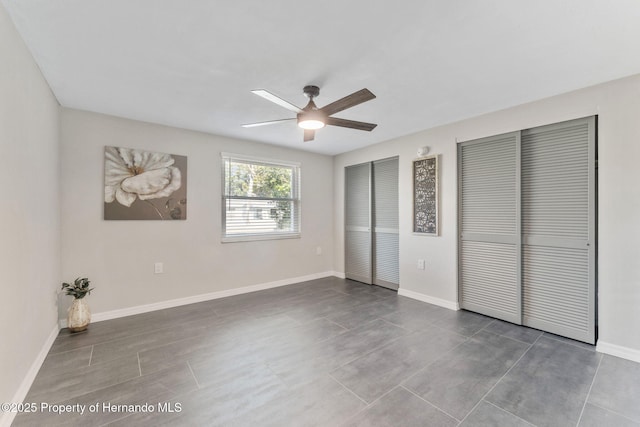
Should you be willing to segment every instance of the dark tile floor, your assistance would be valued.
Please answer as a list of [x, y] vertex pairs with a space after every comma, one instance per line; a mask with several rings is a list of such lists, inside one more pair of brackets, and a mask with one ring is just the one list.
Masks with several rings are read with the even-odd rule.
[[38, 403], [38, 412], [16, 416], [13, 426], [47, 426], [62, 425], [99, 426], [465, 426], [640, 426], [640, 364], [596, 353], [594, 347], [468, 312], [456, 312], [398, 296], [392, 291], [335, 278], [327, 278], [284, 287], [92, 324], [87, 332], [72, 335], [63, 329], [52, 347], [25, 401]]

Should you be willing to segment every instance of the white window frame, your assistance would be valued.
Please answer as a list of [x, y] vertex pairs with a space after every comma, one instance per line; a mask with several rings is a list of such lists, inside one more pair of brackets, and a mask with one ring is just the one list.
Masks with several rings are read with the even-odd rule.
[[[234, 153], [221, 152], [221, 178], [222, 190], [221, 194], [222, 234], [221, 239], [222, 243], [284, 239], [301, 238], [301, 198], [300, 194], [301, 164], [297, 162], [286, 161]], [[294, 175], [292, 185], [292, 198], [282, 199], [276, 199], [255, 197], [251, 197], [252, 200], [284, 200], [293, 202], [292, 220], [296, 227], [294, 231], [278, 232], [262, 232], [249, 234], [245, 233], [239, 234], [227, 234], [226, 220], [227, 212], [227, 201], [233, 199], [242, 199], [245, 197], [237, 196], [230, 197], [227, 193], [227, 188], [226, 163], [235, 161], [270, 166], [278, 166], [291, 168]]]

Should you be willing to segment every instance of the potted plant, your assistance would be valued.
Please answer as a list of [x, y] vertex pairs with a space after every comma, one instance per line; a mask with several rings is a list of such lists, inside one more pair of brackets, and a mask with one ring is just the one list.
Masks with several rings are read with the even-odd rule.
[[90, 281], [86, 278], [76, 278], [73, 283], [62, 283], [62, 290], [66, 291], [66, 295], [74, 296], [74, 300], [71, 306], [68, 310], [68, 318], [67, 323], [68, 329], [72, 332], [78, 332], [86, 330], [91, 320], [91, 314], [88, 306], [84, 299], [85, 296], [89, 294], [93, 288], [90, 288]]

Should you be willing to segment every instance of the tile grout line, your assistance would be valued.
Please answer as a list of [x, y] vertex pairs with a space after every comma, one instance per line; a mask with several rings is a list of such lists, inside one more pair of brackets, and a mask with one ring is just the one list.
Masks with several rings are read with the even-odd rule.
[[[89, 344], [79, 347], [65, 350], [61, 351], [56, 351], [56, 350], [52, 345], [52, 349], [47, 353], [47, 356], [63, 355], [63, 354], [72, 352], [84, 349], [84, 348], [93, 346], [95, 344]], [[55, 341], [54, 344], [55, 346]]]
[[[503, 335], [501, 335], [487, 331], [484, 329], [487, 327], [491, 324], [495, 322], [495, 320], [478, 330], [468, 337], [471, 338], [472, 338], [482, 332], [488, 333], [492, 333], [494, 335], [501, 336]], [[528, 345], [531, 343], [524, 343]], [[506, 336], [505, 338], [507, 338]]]
[[396, 385], [386, 392], [371, 402], [368, 406], [370, 407], [374, 405], [392, 392], [396, 389], [402, 386], [398, 385]]
[[385, 321], [390, 324], [398, 327], [403, 328], [403, 326], [393, 322], [392, 321], [387, 319], [384, 317], [380, 317], [380, 319]]
[[[485, 331], [483, 332], [488, 333], [507, 339], [509, 339], [516, 342], [527, 345], [531, 345], [531, 342], [527, 342], [501, 334], [498, 334], [494, 332], [490, 331]], [[542, 332], [536, 339], [542, 336], [543, 336]]]
[[388, 320], [383, 317], [379, 317], [375, 319], [374, 320], [380, 320], [384, 322], [393, 326], [398, 327], [406, 331], [407, 331], [407, 335], [417, 331], [412, 330], [400, 325], [397, 325]]
[[[449, 353], [454, 351], [457, 348], [467, 342], [470, 338], [459, 335], [465, 340], [457, 345], [453, 347], [442, 355], [429, 363], [423, 366], [414, 373], [389, 390], [384, 393], [380, 396], [373, 400], [367, 407], [371, 407], [394, 390], [400, 387], [406, 390], [415, 395], [412, 391], [408, 389], [402, 385], [415, 376], [434, 363], [441, 359]], [[395, 340], [392, 341], [392, 342], [380, 348], [388, 347], [387, 346], [392, 344]], [[421, 398], [431, 405], [435, 407], [432, 403], [425, 400]], [[446, 412], [436, 407], [437, 409], [446, 414]], [[451, 418], [456, 419], [455, 416]], [[411, 333], [417, 333], [416, 331]], [[353, 360], [347, 363], [351, 363]], [[420, 396], [416, 396], [420, 398]]]
[[[119, 382], [116, 382], [112, 384], [101, 386], [97, 386], [97, 388], [93, 388], [86, 391], [80, 394], [76, 395], [75, 394], [61, 400], [51, 400], [50, 404], [58, 404], [72, 399], [76, 399], [89, 394], [105, 389], [132, 381], [141, 376], [128, 378]], [[103, 362], [106, 363], [108, 362]]]
[[[382, 344], [376, 347], [370, 348], [363, 353], [355, 356], [344, 363], [326, 373], [332, 372], [345, 366], [353, 362], [358, 359], [367, 355], [377, 350], [381, 349], [390, 345], [404, 337], [414, 333], [414, 332], [405, 329], [407, 332], [407, 334], [399, 336], [390, 340], [388, 343]], [[324, 343], [332, 339], [339, 337], [345, 333], [355, 330], [353, 329], [348, 329], [339, 334], [325, 339], [318, 342], [316, 344]], [[397, 326], [390, 323], [381, 318], [377, 318], [369, 322], [366, 322], [365, 325], [380, 320], [393, 326]], [[403, 330], [405, 328], [399, 327]], [[344, 327], [344, 326], [337, 324], [340, 326]], [[325, 319], [329, 320], [328, 318]]]
[[431, 323], [429, 326], [436, 328], [441, 331], [443, 332], [452, 333], [457, 335], [466, 339], [470, 339], [474, 337], [480, 332], [484, 329], [481, 329], [472, 334], [468, 336], [463, 334], [456, 330], [451, 330], [437, 324], [438, 323], [442, 321], [444, 319], [439, 320]]
[[[133, 333], [133, 335], [128, 335], [123, 337], [113, 338], [106, 338], [106, 340], [100, 340], [82, 347], [51, 353], [52, 355], [64, 353], [77, 350], [84, 347], [107, 344], [112, 344], [117, 341], [129, 339], [135, 337], [145, 336], [149, 334], [165, 332], [169, 329], [181, 327], [182, 328], [187, 327], [191, 324], [198, 324], [216, 316], [207, 316], [202, 319], [192, 320], [179, 324], [169, 324], [152, 329], [148, 331], [141, 331]], [[131, 316], [126, 316], [122, 318], [112, 319], [110, 320], [120, 320]], [[217, 319], [224, 319], [218, 316]], [[219, 326], [224, 326], [224, 322], [223, 324]], [[183, 340], [182, 338], [177, 341]]]
[[491, 325], [497, 322], [497, 319], [493, 319], [493, 320], [483, 327], [480, 330], [473, 334], [474, 337], [477, 333], [478, 333], [482, 331], [489, 332], [491, 331], [486, 331], [486, 327], [487, 328]]
[[[287, 314], [287, 312], [283, 312], [283, 313], [276, 314], [275, 316], [277, 316], [281, 315], [290, 319], [298, 325], [296, 326], [302, 326], [306, 324], [297, 319]], [[267, 315], [266, 317], [268, 317]]]
[[350, 331], [351, 329], [333, 320], [332, 320], [325, 316], [318, 319], [324, 319], [329, 322], [334, 324], [344, 329], [346, 330], [343, 332]]
[[[543, 333], [542, 335], [549, 339], [569, 345], [583, 350], [595, 352], [595, 346], [587, 343], [584, 343], [568, 338], [561, 337], [544, 331], [542, 331]], [[591, 345], [593, 348], [593, 350], [584, 347], [587, 345]]]
[[352, 390], [346, 386], [332, 375], [330, 374], [332, 373], [328, 373], [329, 377], [331, 378], [335, 381], [341, 386], [354, 396], [365, 404], [365, 409], [368, 405], [368, 403], [362, 398], [358, 395]]
[[469, 341], [469, 337], [465, 337], [464, 336], [465, 340], [459, 344], [453, 347], [429, 363], [423, 366], [410, 376], [406, 378], [399, 383], [399, 386], [405, 387], [403, 386], [411, 379], [419, 374], [436, 362], [442, 359], [450, 353]]
[[[488, 326], [495, 322], [495, 319], [494, 322], [492, 322], [479, 331], [474, 334], [473, 336], [477, 335], [478, 333], [483, 331], [487, 333], [488, 333], [508, 339], [524, 344], [529, 345], [532, 343], [513, 338], [506, 335], [494, 332], [486, 329]], [[545, 334], [543, 333], [545, 332], [540, 331], [539, 330], [540, 333], [536, 339]], [[513, 325], [520, 327], [525, 327], [522, 325]]]
[[456, 421], [460, 424], [461, 420], [450, 414], [444, 410], [440, 408], [431, 402], [423, 398], [409, 389], [401, 385], [399, 387], [403, 388], [405, 390], [436, 409], [437, 410], [445, 414], [450, 417]]
[[336, 368], [329, 372], [332, 372], [341, 368], [361, 358], [366, 356], [375, 351], [380, 350], [387, 347], [391, 345], [402, 338], [404, 337], [402, 336], [392, 339], [387, 343], [365, 350], [364, 353], [358, 355], [354, 355], [354, 357], [346, 362], [340, 365]]
[[368, 409], [372, 407], [400, 386], [398, 385], [397, 385], [381, 395], [366, 406], [354, 414], [342, 423], [341, 426], [347, 426], [350, 421]]
[[601, 353], [599, 362], [593, 377], [587, 394], [579, 416], [577, 421], [576, 426], [579, 426], [581, 420], [585, 410], [588, 401], [594, 384], [604, 357]]
[[188, 367], [197, 386], [199, 390], [200, 389], [202, 388], [198, 381], [192, 368], [189, 362], [190, 361], [186, 361]]
[[[471, 410], [466, 415], [461, 421], [461, 423], [465, 421], [468, 417], [479, 405], [495, 388], [510, 372], [541, 338], [544, 335], [540, 335], [534, 342], [529, 345], [529, 346], [518, 359], [501, 377], [481, 398]], [[503, 408], [499, 408], [501, 409], [511, 414], [511, 412], [507, 411]], [[517, 417], [518, 415], [512, 414], [513, 415]], [[497, 407], [497, 405], [493, 405]]]
[[587, 402], [591, 405], [601, 409], [608, 412], [612, 413], [633, 423], [640, 424], [640, 421], [629, 417], [629, 416], [620, 413], [610, 409], [603, 407], [602, 406], [592, 402]]
[[496, 408], [501, 411], [511, 415], [517, 418], [527, 424], [535, 427], [535, 425], [512, 413], [502, 408], [491, 402], [481, 399], [481, 402], [484, 402]]

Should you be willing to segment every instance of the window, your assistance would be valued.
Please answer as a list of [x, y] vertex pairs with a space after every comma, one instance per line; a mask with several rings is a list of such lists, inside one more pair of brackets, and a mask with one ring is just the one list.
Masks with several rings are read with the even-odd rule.
[[275, 160], [263, 159], [228, 153], [222, 153], [223, 192], [222, 225], [223, 233], [222, 242], [287, 238], [295, 238], [300, 236], [300, 164]]

